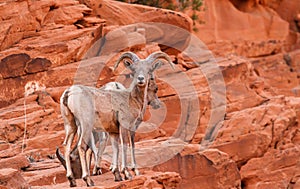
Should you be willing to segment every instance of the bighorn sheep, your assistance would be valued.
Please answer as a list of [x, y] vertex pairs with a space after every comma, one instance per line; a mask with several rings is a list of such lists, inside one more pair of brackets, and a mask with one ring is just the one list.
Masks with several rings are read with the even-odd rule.
[[126, 52], [119, 58], [114, 67], [116, 69], [122, 60], [126, 68], [130, 70], [133, 77], [133, 81], [128, 89], [120, 91], [114, 90], [105, 90], [79, 85], [75, 85], [65, 90], [61, 98], [61, 110], [64, 121], [66, 136], [64, 141], [66, 166], [67, 170], [67, 176], [72, 186], [76, 186], [76, 182], [72, 173], [70, 160], [71, 144], [78, 129], [79, 133], [77, 146], [80, 158], [82, 170], [82, 177], [88, 186], [93, 186], [94, 184], [89, 175], [86, 157], [86, 152], [93, 128], [98, 129], [109, 133], [111, 139], [113, 152], [112, 165], [112, 170], [116, 181], [122, 180], [118, 166], [119, 142], [119, 138], [121, 143], [122, 153], [122, 160], [121, 171], [127, 180], [132, 177], [128, 170], [126, 161], [127, 147], [128, 143], [132, 141], [132, 152], [134, 160], [134, 133], [136, 129], [141, 122], [147, 103], [154, 107], [159, 107], [159, 101], [156, 96], [155, 100], [150, 101], [147, 92], [151, 80], [154, 80], [153, 72], [160, 67], [162, 58], [173, 66], [171, 60], [165, 53], [159, 52], [153, 53], [143, 60], [139, 59], [137, 55], [131, 52]]
[[[87, 163], [91, 162], [92, 153], [94, 154], [95, 164], [93, 170], [92, 175], [98, 175], [102, 174], [101, 169], [101, 158], [106, 146], [108, 138], [108, 133], [104, 132], [98, 132], [94, 130], [93, 129], [92, 133], [88, 147], [87, 156]], [[71, 168], [75, 179], [81, 178], [82, 174], [81, 161], [80, 163], [79, 155], [77, 147], [77, 145], [75, 145], [70, 154]], [[124, 90], [126, 89], [121, 83], [117, 82], [109, 82], [100, 88], [100, 89], [107, 90]], [[61, 162], [65, 169], [66, 169], [66, 163], [65, 159], [61, 153], [60, 152], [58, 147], [56, 150], [56, 155], [59, 161]], [[99, 142], [98, 150], [96, 147], [96, 141], [100, 141]], [[89, 164], [87, 167], [90, 168]]]
[[[92, 134], [90, 140], [88, 143], [88, 149], [86, 153], [87, 153], [87, 161], [88, 173], [89, 171], [92, 155], [93, 153], [95, 161], [93, 170], [92, 175], [100, 175], [102, 174], [101, 167], [101, 163], [102, 155], [104, 151], [107, 144], [108, 137], [108, 133], [104, 132], [98, 132], [94, 130], [93, 129]], [[82, 177], [82, 170], [81, 163], [78, 150], [77, 145], [75, 145], [70, 154], [71, 169], [75, 179], [78, 179]], [[117, 82], [110, 82], [99, 88], [102, 90], [124, 90], [126, 89], [121, 83]], [[65, 169], [67, 169], [66, 164], [66, 160], [60, 152], [58, 147], [56, 150], [56, 155], [59, 161], [61, 162]], [[69, 180], [71, 186], [74, 184], [73, 181]], [[96, 146], [96, 142], [99, 141], [98, 148]], [[81, 131], [77, 131], [78, 135]], [[76, 122], [76, 120], [75, 119], [76, 124], [80, 124]], [[78, 125], [77, 126], [79, 129]]]

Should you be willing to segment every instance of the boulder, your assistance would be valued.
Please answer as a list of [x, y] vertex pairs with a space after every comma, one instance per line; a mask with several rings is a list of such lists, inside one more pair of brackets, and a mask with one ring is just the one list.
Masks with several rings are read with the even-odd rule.
[[1, 66], [0, 76], [4, 79], [9, 78], [11, 78], [24, 75], [25, 73], [26, 62], [30, 61], [30, 56], [24, 53], [19, 53], [21, 54], [14, 54], [6, 57], [2, 59], [0, 64]]
[[276, 12], [265, 5], [258, 3], [260, 1], [249, 0], [251, 1], [231, 0], [226, 0], [220, 1], [214, 0], [205, 2], [206, 9], [204, 19], [202, 22], [195, 22], [197, 30], [196, 35], [205, 43], [209, 45], [210, 49], [219, 55], [226, 55], [234, 53], [248, 57], [255, 57], [263, 55], [269, 55], [273, 53], [280, 52], [284, 41], [289, 34], [289, 26], [288, 22], [282, 19]]
[[48, 59], [42, 58], [36, 58], [27, 63], [27, 65], [25, 69], [26, 73], [31, 74], [29, 73], [34, 73], [38, 72], [45, 71], [50, 67], [52, 63]]
[[29, 186], [18, 170], [10, 168], [4, 168], [0, 169], [0, 188], [6, 189], [11, 188], [25, 189], [30, 188]]
[[253, 189], [264, 188], [266, 189], [271, 187], [276, 188], [296, 188], [299, 183], [299, 150], [296, 146], [295, 148], [290, 148], [282, 151], [275, 149], [271, 150], [263, 156], [258, 158], [254, 158], [250, 160], [242, 167], [240, 171], [243, 185], [248, 189]]
[[[34, 186], [41, 186], [39, 187], [50, 185], [55, 185], [61, 183], [68, 182], [66, 177], [66, 173], [63, 167], [62, 166], [58, 167], [56, 166], [59, 166], [58, 162], [55, 167], [50, 167], [46, 169], [38, 170], [40, 169], [34, 170], [29, 170], [24, 172], [24, 178], [27, 182], [29, 185]], [[42, 164], [42, 162], [37, 162], [37, 164]]]
[[126, 25], [134, 23], [145, 22], [157, 22], [169, 24], [177, 26], [182, 28], [188, 31], [192, 31], [192, 20], [186, 15], [179, 12], [176, 12], [169, 10], [146, 6], [130, 4], [119, 2], [114, 2], [113, 4], [111, 0], [94, 1], [96, 0], [85, 0], [87, 1], [82, 1], [94, 10], [96, 15], [98, 15], [102, 18], [106, 20], [109, 25]]
[[173, 158], [166, 162], [156, 166], [152, 169], [159, 171], [174, 171], [180, 174], [182, 178], [181, 188], [197, 188], [210, 189], [217, 188], [215, 189], [226, 188], [241, 188], [241, 178], [237, 166], [235, 162], [231, 160], [227, 154], [215, 149], [209, 149], [199, 153], [200, 145], [193, 145], [191, 150], [191, 146], [186, 147], [182, 152], [177, 154]]
[[26, 158], [24, 154], [19, 154], [19, 155], [9, 158], [5, 158], [0, 160], [0, 168], [2, 169], [6, 168], [10, 168], [20, 170], [23, 168], [25, 168], [29, 166], [29, 162], [27, 158]]
[[247, 109], [229, 114], [226, 117], [222, 127], [219, 131], [215, 142], [214, 140], [213, 146], [226, 153], [236, 162], [241, 166], [252, 158], [257, 158], [262, 156], [271, 148], [280, 148], [284, 149], [288, 146], [293, 146], [299, 144], [292, 139], [292, 135], [288, 134], [290, 132], [294, 133], [298, 123], [296, 122], [298, 114], [298, 107], [293, 104], [289, 98], [279, 97], [272, 99], [266, 103], [256, 107]]

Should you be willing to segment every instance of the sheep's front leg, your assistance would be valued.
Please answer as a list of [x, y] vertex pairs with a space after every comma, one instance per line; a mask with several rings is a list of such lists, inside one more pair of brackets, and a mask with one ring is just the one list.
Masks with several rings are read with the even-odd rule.
[[134, 170], [135, 175], [140, 175], [139, 170], [137, 168], [135, 156], [135, 145], [134, 141], [135, 137], [135, 131], [129, 131], [130, 133], [130, 139], [131, 155], [131, 168], [133, 172]]
[[111, 170], [115, 177], [115, 181], [122, 181], [122, 178], [119, 171], [118, 164], [119, 148], [119, 135], [113, 134], [110, 135], [112, 145], [112, 149], [113, 153], [112, 161]]
[[129, 134], [128, 136], [129, 131], [125, 128], [121, 127], [120, 130], [121, 147], [122, 151], [121, 158], [122, 158], [121, 171], [123, 173], [126, 180], [130, 179], [131, 181], [132, 177], [132, 176], [128, 170], [127, 165], [127, 149], [129, 142]]
[[91, 164], [92, 156], [93, 151], [92, 150], [91, 148], [88, 148], [86, 152], [87, 167], [88, 171], [89, 172]]

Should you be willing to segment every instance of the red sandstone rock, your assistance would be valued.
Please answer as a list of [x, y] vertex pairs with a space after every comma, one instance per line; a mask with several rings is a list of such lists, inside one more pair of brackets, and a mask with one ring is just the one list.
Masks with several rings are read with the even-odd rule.
[[[259, 157], [266, 153], [269, 148], [281, 148], [285, 149], [288, 146], [293, 147], [299, 143], [292, 141], [293, 135], [288, 134], [287, 130], [293, 133], [297, 130], [297, 124], [295, 121], [297, 118], [298, 107], [290, 104], [290, 100], [281, 97], [272, 99], [268, 102], [260, 106], [229, 114], [224, 123], [213, 146], [218, 149], [227, 153], [240, 165], [246, 162], [250, 159]], [[243, 147], [247, 145], [247, 149]]]
[[[113, 182], [113, 174], [109, 172], [104, 174], [100, 176], [92, 176], [93, 181], [95, 182], [95, 186], [92, 188], [99, 189], [108, 189], [127, 188], [131, 189], [138, 188], [169, 188], [167, 189], [174, 188], [178, 188], [180, 181], [180, 177], [178, 173], [170, 172], [165, 173], [149, 171], [145, 171], [143, 175], [134, 177], [132, 180], [130, 180], [119, 182]], [[58, 169], [53, 169], [47, 172], [42, 175], [38, 172], [34, 173], [29, 172], [25, 174], [25, 178], [29, 180], [29, 184], [32, 184], [32, 188], [37, 188], [42, 187], [47, 189], [53, 187], [54, 184], [56, 188], [65, 188], [69, 187], [69, 183], [63, 175], [61, 171], [63, 169], [62, 167]], [[85, 183], [80, 179], [76, 179], [77, 186], [81, 188], [85, 188]], [[43, 171], [40, 172], [43, 173]]]
[[[286, 96], [294, 95], [293, 92], [293, 88], [297, 87], [299, 84], [297, 79], [297, 72], [290, 70], [293, 69], [292, 63], [287, 62], [286, 58], [281, 54], [276, 54], [278, 55], [270, 56], [258, 60], [253, 58], [252, 63], [253, 61], [254, 70], [263, 80], [264, 81], [264, 85], [270, 87], [270, 93], [274, 93], [278, 95], [288, 95]], [[276, 75], [273, 74], [275, 69], [277, 73]], [[294, 63], [294, 69], [297, 69], [297, 67]]]
[[30, 186], [37, 186], [54, 185], [61, 183], [68, 182], [66, 176], [65, 177], [66, 174], [64, 169], [61, 165], [60, 167], [54, 168], [49, 168], [44, 170], [40, 170], [38, 169], [34, 171], [33, 170], [24, 172], [24, 178]]
[[34, 73], [44, 71], [48, 69], [48, 67], [50, 67], [52, 63], [48, 60], [44, 58], [36, 58], [34, 59], [28, 63], [25, 69], [26, 73]]
[[7, 78], [20, 76], [25, 74], [24, 70], [27, 62], [31, 59], [30, 58], [27, 54], [23, 53], [21, 54], [16, 54], [5, 57], [7, 58], [2, 59], [0, 64], [1, 66], [1, 73], [0, 73], [2, 77], [0, 77], [5, 79]]
[[100, 15], [102, 18], [106, 19], [108, 24], [115, 24], [122, 25], [131, 24], [137, 22], [160, 22], [164, 23], [171, 24], [181, 27], [191, 32], [192, 26], [192, 21], [187, 15], [169, 10], [161, 9], [150, 7], [138, 5], [131, 5], [124, 3], [120, 2], [116, 2], [112, 3], [112, 1], [108, 0], [99, 1], [89, 0], [85, 1], [85, 3], [95, 11], [96, 15]]
[[[205, 188], [209, 189], [216, 188], [240, 188], [241, 186], [240, 174], [239, 173], [236, 164], [231, 160], [230, 160], [228, 155], [224, 153], [217, 150], [209, 150], [201, 152], [198, 151], [193, 153], [187, 154], [178, 154], [170, 160], [160, 165], [154, 167], [154, 170], [165, 171], [174, 171], [179, 173], [182, 177], [182, 181], [181, 188]], [[200, 147], [198, 144], [198, 150]]]
[[19, 188], [17, 189], [25, 188], [29, 188], [28, 184], [27, 183], [21, 175], [19, 171], [15, 169], [9, 168], [5, 168], [7, 169], [0, 169], [0, 188]]
[[163, 185], [163, 188], [169, 189], [174, 188], [178, 188], [181, 181], [181, 179], [178, 173], [172, 172], [166, 172], [162, 174], [161, 173], [157, 173], [153, 176], [151, 178], [152, 180], [156, 180], [157, 182], [158, 183]]
[[284, 20], [288, 21], [290, 25], [288, 26], [294, 31], [299, 31], [297, 24], [297, 23], [294, 21], [298, 19], [299, 9], [299, 5], [300, 1], [299, 0], [291, 1], [284, 0], [282, 1], [277, 1], [275, 5], [273, 5], [274, 9]]
[[29, 166], [29, 162], [27, 158], [22, 154], [16, 156], [15, 157], [2, 159], [0, 161], [0, 167], [1, 169], [6, 168], [11, 168], [20, 170], [21, 168], [25, 168]]
[[[299, 72], [295, 70], [299, 70], [300, 65], [297, 63], [300, 58], [300, 50], [295, 50], [297, 51], [290, 52], [290, 53], [285, 55], [285, 59], [288, 66], [289, 65], [291, 69], [290, 71], [295, 72], [296, 72], [297, 76], [298, 79], [299, 77]], [[299, 95], [299, 93], [296, 88], [297, 87], [295, 87], [293, 92], [297, 94], [294, 95]], [[298, 80], [299, 82], [299, 79]]]
[[[28, 152], [34, 151], [31, 153], [35, 154], [39, 154], [43, 157], [47, 157], [46, 156], [55, 154], [56, 147], [57, 147], [61, 146], [65, 136], [65, 134], [63, 130], [63, 124], [60, 125], [62, 126], [58, 129], [61, 131], [57, 132], [58, 131], [47, 132], [47, 134], [41, 134], [28, 139], [27, 142], [26, 149], [25, 147], [25, 152], [30, 153]], [[39, 149], [38, 151], [34, 152], [35, 149]], [[47, 140], [43, 140], [46, 138], [48, 138]]]
[[[22, 138], [24, 134], [25, 120], [26, 117], [26, 126], [27, 128], [26, 135], [26, 140], [30, 139], [35, 136], [44, 134], [45, 133], [51, 133], [63, 129], [62, 120], [57, 120], [57, 116], [60, 115], [58, 105], [49, 95], [42, 92], [38, 92], [33, 95], [29, 95], [25, 100], [25, 107], [24, 104], [24, 99], [19, 100], [16, 104], [7, 107], [3, 109], [0, 114], [0, 120], [4, 123], [0, 126], [2, 130], [0, 137], [4, 140], [10, 142], [16, 142], [17, 139]], [[40, 127], [36, 127], [37, 123], [40, 123]], [[25, 109], [26, 107], [26, 116], [25, 115]], [[60, 143], [53, 143], [57, 145]], [[47, 145], [44, 146], [47, 147]]]
[[[262, 157], [252, 159], [245, 164], [241, 169], [241, 173], [242, 181], [244, 185], [247, 189], [262, 188], [267, 188], [271, 187], [278, 188], [288, 188], [294, 185], [298, 181], [299, 183], [299, 176], [297, 179], [297, 175], [299, 175], [299, 152], [298, 148], [291, 148], [286, 150], [280, 151], [276, 149], [271, 150]], [[292, 181], [291, 178], [295, 178]], [[295, 185], [294, 188], [298, 188]]]
[[73, 24], [79, 20], [83, 19], [85, 13], [86, 15], [92, 11], [84, 5], [82, 4], [75, 4], [74, 2], [74, 5], [68, 6], [59, 6], [55, 7], [55, 6], [50, 7], [50, 11], [49, 12], [45, 17], [43, 21], [43, 24], [47, 25], [52, 23], [57, 24], [62, 24], [66, 25]]
[[[94, 85], [95, 81], [89, 78], [98, 76], [93, 70], [98, 69], [96, 63], [105, 60], [102, 55], [83, 67], [82, 72], [78, 72], [79, 61], [94, 42], [105, 34], [111, 48], [117, 47], [121, 43], [126, 50], [135, 50], [142, 59], [152, 52], [163, 50], [172, 54], [172, 59], [185, 74], [192, 78], [200, 103], [198, 124], [195, 132], [191, 131], [177, 132], [177, 127], [183, 107], [179, 106], [180, 100], [176, 91], [162, 81], [158, 81], [160, 97], [168, 109], [166, 118], [160, 127], [149, 133], [137, 134], [138, 163], [145, 166], [150, 161], [163, 159], [167, 153], [178, 150], [170, 160], [155, 166], [155, 169], [163, 171], [176, 171], [179, 175], [175, 173], [159, 173], [147, 172], [131, 181], [117, 183], [113, 182], [113, 175], [109, 173], [93, 178], [98, 186], [93, 188], [176, 188], [182, 176], [182, 188], [265, 188], [300, 188], [300, 178], [298, 157], [300, 153], [298, 149], [300, 142], [299, 121], [300, 117], [299, 80], [299, 49], [300, 35], [294, 20], [298, 20], [297, 1], [242, 1], [238, 0], [206, 1], [206, 11], [201, 13], [204, 22], [196, 21], [194, 27], [191, 20], [183, 13], [109, 1], [75, 1], [71, 0], [55, 1], [35, 1], [5, 2], [0, 5], [1, 42], [0, 51], [0, 124], [0, 167], [13, 167], [17, 169], [29, 166], [22, 174], [33, 188], [67, 188], [68, 184], [62, 167], [56, 168], [57, 163], [46, 164], [41, 161], [48, 157], [52, 157], [57, 146], [61, 146], [64, 136], [63, 124], [59, 111], [59, 98], [64, 89], [73, 83], [80, 82]], [[152, 39], [160, 37], [180, 39], [168, 31], [162, 31], [154, 27], [148, 30], [142, 27], [125, 29], [109, 33], [114, 29], [118, 29], [122, 25], [147, 21], [159, 21], [181, 27], [190, 31], [195, 27], [195, 34], [204, 41], [215, 54], [226, 84], [226, 116], [211, 148], [199, 153], [199, 144], [186, 145], [177, 141], [166, 146], [166, 138], [173, 135], [184, 136], [185, 142], [199, 143], [204, 136], [211, 113], [211, 93], [206, 77], [198, 71], [190, 58], [157, 44], [146, 44], [145, 35]], [[26, 158], [20, 155], [24, 128], [24, 87], [27, 81], [37, 80], [46, 86], [46, 93], [37, 93], [26, 97], [27, 125], [25, 155], [39, 162], [30, 166]], [[99, 86], [116, 78], [111, 68], [117, 57], [113, 57], [108, 63], [95, 83]], [[95, 48], [88, 56], [97, 55], [99, 49]], [[79, 178], [78, 183], [80, 187], [85, 187], [84, 182]], [[186, 83], [181, 83], [181, 88], [190, 88]], [[2, 171], [8, 174], [20, 174], [13, 171]], [[15, 176], [19, 180], [23, 182], [23, 177]], [[160, 74], [169, 73], [163, 69]], [[242, 58], [234, 54], [249, 57]], [[75, 78], [76, 72], [81, 76]], [[108, 24], [103, 28], [100, 24]], [[204, 52], [203, 60], [207, 60]]]
[[[248, 1], [232, 0], [218, 1], [212, 0], [214, 1], [206, 1], [205, 6], [207, 10], [204, 14], [203, 20], [194, 22], [198, 31], [195, 32], [197, 36], [207, 44], [210, 43], [210, 49], [218, 54], [224, 55], [225, 54], [235, 53], [244, 56], [250, 57], [273, 54], [271, 52], [280, 52], [281, 46], [288, 35], [289, 34], [288, 23], [279, 16], [278, 16], [276, 12], [265, 6], [260, 4], [256, 1], [252, 0]], [[217, 42], [217, 49], [215, 46], [212, 42]]]

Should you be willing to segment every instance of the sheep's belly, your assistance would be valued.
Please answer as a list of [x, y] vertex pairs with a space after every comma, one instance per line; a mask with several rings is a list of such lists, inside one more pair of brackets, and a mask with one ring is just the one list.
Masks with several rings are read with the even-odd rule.
[[106, 132], [113, 133], [119, 133], [119, 129], [116, 123], [115, 118], [113, 111], [109, 111], [111, 112], [96, 112], [96, 118], [94, 128], [98, 130], [102, 130]]

